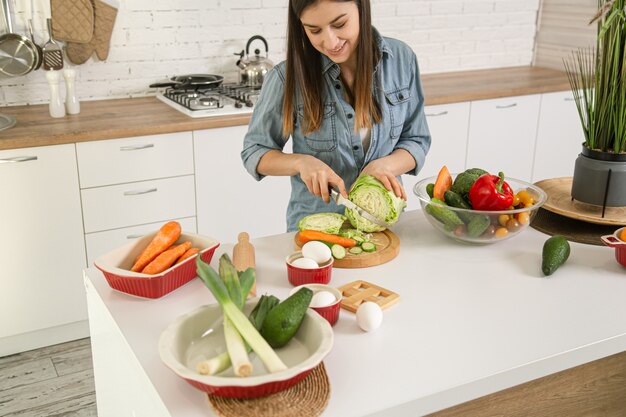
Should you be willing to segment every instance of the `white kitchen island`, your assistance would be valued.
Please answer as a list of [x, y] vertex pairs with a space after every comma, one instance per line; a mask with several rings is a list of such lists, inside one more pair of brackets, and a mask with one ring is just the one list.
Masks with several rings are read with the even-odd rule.
[[[361, 332], [352, 313], [343, 310], [335, 327], [334, 347], [324, 361], [331, 385], [331, 398], [323, 416], [415, 416], [428, 414], [570, 368], [626, 351], [626, 270], [616, 262], [612, 248], [572, 243], [569, 261], [550, 277], [543, 277], [540, 269], [542, 245], [548, 236], [531, 228], [515, 238], [488, 246], [470, 246], [453, 241], [439, 234], [426, 220], [420, 210], [404, 213], [393, 231], [400, 237], [401, 248], [399, 256], [387, 264], [363, 269], [334, 269], [331, 284], [337, 287], [355, 280], [365, 280], [398, 293], [401, 301], [384, 312], [383, 325], [372, 333]], [[101, 272], [91, 267], [85, 271], [99, 417], [194, 417], [214, 415], [204, 394], [182, 380], [161, 363], [158, 352], [158, 339], [163, 329], [177, 317], [201, 305], [215, 301], [198, 278], [159, 300], [142, 299], [111, 290]], [[284, 299], [292, 287], [287, 280], [284, 258], [293, 251], [293, 232], [254, 240], [256, 250], [258, 294], [270, 293]], [[220, 254], [233, 252], [230, 244], [217, 249], [212, 263], [215, 267]]]

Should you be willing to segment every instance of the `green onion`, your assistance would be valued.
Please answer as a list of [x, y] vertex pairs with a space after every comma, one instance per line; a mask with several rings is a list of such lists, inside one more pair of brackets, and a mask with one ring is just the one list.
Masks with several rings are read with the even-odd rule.
[[197, 257], [196, 262], [198, 275], [209, 289], [221, 306], [225, 317], [229, 319], [243, 338], [257, 354], [262, 361], [269, 372], [275, 372], [286, 370], [286, 366], [257, 330], [233, 301], [230, 296], [226, 285], [212, 267]]

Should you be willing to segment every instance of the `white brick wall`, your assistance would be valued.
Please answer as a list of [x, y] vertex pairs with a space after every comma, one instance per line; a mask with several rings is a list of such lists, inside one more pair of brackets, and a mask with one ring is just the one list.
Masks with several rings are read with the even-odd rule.
[[[269, 43], [270, 57], [275, 63], [284, 59], [287, 6], [289, 0], [118, 0], [120, 4], [107, 61], [101, 62], [94, 57], [77, 68], [77, 92], [81, 100], [132, 97], [155, 94], [147, 87], [150, 83], [175, 75], [190, 73], [210, 73], [224, 75], [227, 81], [237, 81], [236, 53], [242, 50], [250, 36], [261, 34]], [[404, 40], [415, 50], [423, 73], [443, 72], [522, 65], [530, 65], [532, 58], [539, 0], [372, 0], [373, 23], [384, 35]], [[48, 90], [43, 71], [37, 71], [23, 77], [0, 80], [0, 105], [10, 105], [44, 103], [48, 101]], [[35, 35], [41, 45], [47, 40], [43, 19], [46, 0], [35, 0]], [[24, 20], [30, 0], [10, 0], [14, 6], [14, 30], [25, 34]]]

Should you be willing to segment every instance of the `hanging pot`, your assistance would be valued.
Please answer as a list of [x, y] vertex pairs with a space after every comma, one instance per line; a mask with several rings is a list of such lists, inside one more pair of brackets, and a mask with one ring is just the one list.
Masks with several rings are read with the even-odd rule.
[[5, 17], [5, 22], [8, 32], [0, 36], [0, 77], [5, 78], [22, 76], [27, 74], [34, 70], [38, 63], [38, 50], [34, 43], [26, 37], [16, 33], [12, 33], [13, 29], [12, 24], [10, 5], [10, 0], [1, 0], [2, 12]]
[[[239, 79], [241, 84], [252, 87], [261, 87], [262, 84], [266, 75], [274, 66], [271, 60], [268, 59], [268, 43], [262, 36], [257, 35], [250, 38], [247, 42], [244, 56], [244, 51], [238, 54], [240, 57], [236, 64], [240, 68]], [[250, 56], [250, 45], [254, 40], [259, 40], [263, 42], [265, 46], [265, 57], [260, 56], [260, 49], [254, 49], [255, 56]]]
[[626, 154], [616, 154], [589, 149], [583, 144], [581, 153], [576, 160], [573, 178], [571, 195], [575, 200], [603, 207], [619, 207], [626, 206], [626, 163]]

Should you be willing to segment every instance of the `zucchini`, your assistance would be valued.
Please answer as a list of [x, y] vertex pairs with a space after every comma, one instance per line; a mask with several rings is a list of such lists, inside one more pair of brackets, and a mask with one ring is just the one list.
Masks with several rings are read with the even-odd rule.
[[376, 250], [376, 246], [374, 243], [370, 242], [365, 242], [361, 245], [361, 249], [366, 252], [373, 252]]
[[336, 259], [341, 259], [345, 258], [346, 254], [346, 249], [342, 246], [338, 244], [333, 244], [331, 247], [331, 252], [332, 256]]
[[363, 249], [362, 248], [358, 246], [354, 246], [348, 250], [350, 254], [357, 255], [362, 253], [363, 251]]

